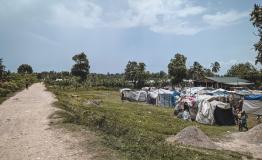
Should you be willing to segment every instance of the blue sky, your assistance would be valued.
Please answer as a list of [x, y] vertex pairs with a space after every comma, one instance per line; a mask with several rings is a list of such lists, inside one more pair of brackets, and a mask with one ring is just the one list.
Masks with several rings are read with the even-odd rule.
[[223, 74], [231, 65], [242, 62], [254, 62], [256, 54], [253, 49], [253, 45], [259, 38], [255, 36], [256, 30], [249, 21], [249, 15], [253, 8], [254, 3], [258, 3], [261, 1], [239, 0], [126, 0], [16, 0], [0, 0], [0, 57], [4, 58], [4, 63], [9, 70], [15, 71], [20, 64], [26, 63], [31, 65], [35, 71], [45, 71], [56, 70], [54, 71], [70, 70], [73, 63], [71, 59], [73, 55], [83, 51], [87, 54], [91, 64], [91, 72], [106, 73], [123, 72], [126, 64], [130, 60], [145, 62], [149, 71], [154, 72], [162, 70], [167, 71], [167, 66], [171, 58], [178, 52], [184, 54], [187, 58], [187, 63], [188, 67], [196, 60], [206, 67], [210, 67], [210, 64], [215, 61], [220, 62], [222, 67], [220, 73]]

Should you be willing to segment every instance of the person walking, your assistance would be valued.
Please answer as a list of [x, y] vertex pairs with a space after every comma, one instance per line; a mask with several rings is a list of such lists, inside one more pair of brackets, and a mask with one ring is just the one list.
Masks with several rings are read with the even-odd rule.
[[28, 91], [29, 85], [28, 81], [27, 80], [26, 82], [25, 86], [26, 84], [26, 88]]

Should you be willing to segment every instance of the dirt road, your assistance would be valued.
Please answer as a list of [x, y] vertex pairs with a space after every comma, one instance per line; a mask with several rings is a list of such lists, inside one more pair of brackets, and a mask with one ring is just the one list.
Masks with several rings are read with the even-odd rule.
[[78, 146], [79, 141], [79, 137], [75, 137], [63, 130], [58, 129], [54, 129], [49, 125], [50, 119], [47, 117], [56, 110], [51, 104], [55, 101], [55, 97], [49, 92], [45, 91], [44, 84], [38, 83], [33, 85], [27, 90], [23, 90], [0, 105], [0, 159], [3, 160], [59, 160], [69, 160], [94, 159], [94, 153], [87, 153]]

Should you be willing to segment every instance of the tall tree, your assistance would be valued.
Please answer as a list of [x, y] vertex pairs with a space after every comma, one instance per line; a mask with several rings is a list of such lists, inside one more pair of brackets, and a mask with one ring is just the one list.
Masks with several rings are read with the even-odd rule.
[[83, 51], [82, 53], [74, 55], [72, 58], [72, 60], [74, 60], [76, 64], [73, 65], [71, 71], [72, 75], [80, 77], [81, 82], [82, 81], [86, 80], [87, 76], [89, 73], [90, 66], [89, 64], [89, 60], [88, 60], [86, 55]]
[[17, 70], [18, 73], [21, 74], [32, 74], [33, 72], [33, 70], [31, 66], [27, 64], [23, 64], [19, 66]]
[[261, 81], [261, 72], [258, 71], [251, 63], [247, 62], [248, 63], [242, 63], [234, 65], [228, 70], [226, 75], [229, 76], [235, 76], [249, 80], [253, 82], [260, 81]]
[[219, 72], [220, 68], [221, 68], [220, 63], [216, 61], [217, 62], [211, 63], [211, 66], [212, 70], [211, 68], [212, 72], [216, 73]]
[[169, 75], [171, 78], [172, 85], [175, 85], [181, 82], [182, 82], [183, 78], [187, 77], [186, 76], [187, 70], [186, 66], [186, 62], [187, 58], [183, 55], [178, 53], [174, 56], [175, 57], [171, 59], [169, 64], [168, 65], [168, 71]]
[[5, 70], [5, 66], [3, 64], [3, 60], [4, 59], [0, 58], [0, 80], [2, 80]]
[[253, 12], [252, 10], [250, 21], [252, 21], [253, 24], [258, 30], [259, 41], [255, 44], [254, 45], [256, 52], [257, 50], [256, 62], [255, 60], [256, 65], [258, 63], [262, 64], [262, 7], [260, 5], [256, 4], [254, 6]]
[[147, 72], [145, 70], [146, 65], [143, 63], [138, 63], [134, 61], [129, 61], [127, 65], [126, 64], [125, 73], [125, 79], [131, 81], [134, 85], [134, 87], [139, 88], [143, 86], [145, 82], [145, 81], [147, 78]]

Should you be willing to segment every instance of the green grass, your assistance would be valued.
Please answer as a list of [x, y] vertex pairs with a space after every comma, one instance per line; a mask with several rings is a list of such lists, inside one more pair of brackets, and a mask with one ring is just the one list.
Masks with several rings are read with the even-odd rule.
[[[240, 159], [242, 155], [232, 152], [200, 149], [196, 149], [179, 145], [170, 145], [165, 142], [165, 139], [169, 136], [177, 133], [187, 126], [196, 126], [198, 127], [209, 136], [214, 139], [222, 136], [229, 131], [232, 132], [236, 131], [236, 127], [228, 126], [226, 127], [202, 125], [195, 122], [189, 122], [178, 119], [173, 116], [173, 110], [169, 108], [162, 108], [141, 103], [131, 102], [126, 102], [122, 103], [120, 100], [119, 93], [115, 91], [91, 90], [83, 91], [65, 90], [61, 90], [55, 87], [48, 88], [56, 94], [59, 101], [56, 105], [66, 111], [61, 115], [65, 118], [63, 122], [74, 123], [87, 126], [96, 131], [101, 132], [104, 137], [104, 143], [110, 147], [121, 152], [123, 154], [129, 159], [181, 159]], [[86, 101], [96, 99], [102, 100], [102, 102], [99, 106], [93, 105], [88, 105]]]

